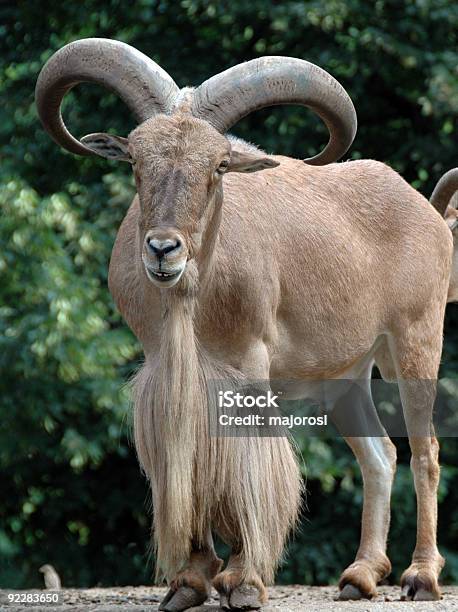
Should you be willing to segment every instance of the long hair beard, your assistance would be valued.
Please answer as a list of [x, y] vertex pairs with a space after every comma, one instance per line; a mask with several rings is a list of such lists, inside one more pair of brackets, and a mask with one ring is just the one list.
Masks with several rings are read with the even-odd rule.
[[[197, 303], [197, 266], [191, 266], [179, 288], [164, 291], [162, 297], [163, 326], [159, 351], [152, 360], [147, 360], [134, 379], [134, 433], [138, 458], [152, 486], [154, 516], [153, 527], [156, 558], [156, 578], [171, 580], [183, 568], [190, 556], [192, 546], [203, 547], [210, 527], [223, 532], [230, 544], [242, 550], [246, 574], [254, 570], [267, 582], [272, 581], [276, 565], [282, 553], [286, 536], [296, 520], [300, 501], [301, 481], [295, 455], [287, 438], [237, 437], [211, 437], [209, 430], [209, 383], [220, 380], [236, 385], [244, 379], [242, 373], [213, 359], [199, 346], [194, 329], [194, 315]], [[210, 397], [217, 396], [214, 389]]]

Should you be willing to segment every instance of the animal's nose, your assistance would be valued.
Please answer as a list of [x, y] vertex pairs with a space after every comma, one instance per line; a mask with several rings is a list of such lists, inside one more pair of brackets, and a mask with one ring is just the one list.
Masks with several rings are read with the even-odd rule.
[[156, 238], [148, 237], [146, 241], [149, 250], [159, 259], [163, 258], [167, 254], [179, 249], [181, 246], [181, 240], [177, 237], [171, 239], [167, 239], [161, 240]]

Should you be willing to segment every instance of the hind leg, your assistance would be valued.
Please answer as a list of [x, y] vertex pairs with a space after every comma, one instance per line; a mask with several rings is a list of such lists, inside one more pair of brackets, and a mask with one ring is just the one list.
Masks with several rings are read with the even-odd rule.
[[399, 335], [393, 339], [393, 352], [398, 372], [399, 386], [411, 451], [411, 463], [417, 500], [417, 530], [416, 545], [410, 566], [401, 577], [402, 598], [409, 600], [435, 600], [441, 597], [437, 579], [445, 562], [438, 550], [436, 541], [437, 521], [437, 491], [439, 482], [438, 443], [435, 437], [432, 422], [433, 407], [436, 391], [436, 383], [442, 347], [442, 320], [436, 312], [429, 317], [409, 326]]
[[436, 541], [437, 521], [437, 491], [439, 480], [439, 464], [438, 459], [439, 445], [434, 435], [433, 435], [427, 438], [409, 438], [412, 453], [411, 466], [414, 477], [415, 488], [417, 497], [417, 532], [416, 545], [409, 568], [405, 570], [401, 578], [402, 600], [435, 600], [442, 599], [438, 583], [438, 578], [445, 562], [438, 550]]
[[218, 558], [214, 549], [213, 540], [209, 529], [206, 545], [202, 547], [194, 548], [187, 564], [170, 583], [170, 587], [168, 592], [162, 601], [159, 607], [159, 611], [174, 612], [179, 612], [203, 604], [209, 597], [211, 590], [211, 581], [220, 570], [223, 562]]
[[[363, 506], [360, 544], [354, 562], [343, 572], [339, 581], [340, 595], [341, 600], [368, 598], [375, 596], [377, 584], [391, 572], [391, 564], [386, 554], [386, 547], [390, 518], [390, 501], [392, 484], [396, 466], [396, 448], [388, 437], [379, 419], [372, 399], [370, 378], [372, 365], [364, 372], [359, 383], [364, 385], [363, 389], [356, 385], [345, 399], [342, 428], [345, 439], [352, 450], [360, 467], [363, 479]], [[363, 437], [349, 437], [349, 427], [356, 427], [355, 431], [362, 434], [361, 428], [367, 429], [367, 435]], [[339, 430], [339, 419], [334, 420]]]

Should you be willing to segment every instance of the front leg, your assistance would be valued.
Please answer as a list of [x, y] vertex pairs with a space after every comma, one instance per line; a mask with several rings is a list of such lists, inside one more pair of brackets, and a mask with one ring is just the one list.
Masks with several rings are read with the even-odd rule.
[[247, 610], [254, 610], [258, 609], [267, 602], [267, 591], [259, 574], [252, 568], [247, 574], [246, 567], [246, 560], [243, 554], [232, 554], [225, 570], [219, 573], [213, 581], [213, 585], [220, 595], [220, 607], [224, 610], [228, 611]]
[[360, 543], [355, 560], [342, 574], [339, 582], [340, 594], [339, 599], [344, 600], [365, 598], [370, 599], [377, 595], [376, 586], [382, 580], [391, 572], [391, 564], [386, 554], [386, 546], [390, 517], [390, 496], [396, 461], [396, 450], [389, 438], [377, 437], [345, 438], [357, 458], [363, 477], [363, 484], [364, 490], [361, 535]]
[[218, 558], [214, 549], [212, 536], [209, 529], [207, 537], [207, 542], [205, 546], [199, 548], [195, 547], [192, 551], [189, 560], [183, 569], [171, 580], [169, 590], [159, 606], [159, 611], [174, 612], [179, 612], [201, 605], [210, 597], [212, 580], [218, 573], [222, 566], [222, 560]]

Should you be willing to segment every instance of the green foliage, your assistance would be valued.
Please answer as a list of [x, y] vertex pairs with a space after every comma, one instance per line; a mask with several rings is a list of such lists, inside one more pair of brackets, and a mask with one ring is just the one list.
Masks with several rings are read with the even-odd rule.
[[[230, 3], [199, 0], [86, 0], [82, 2], [13, 2], [0, 7], [0, 135], [2, 147], [0, 174], [0, 328], [0, 465], [2, 473], [0, 504], [0, 587], [32, 587], [42, 583], [36, 569], [46, 561], [56, 565], [66, 585], [141, 583], [150, 580], [147, 564], [149, 529], [147, 489], [128, 438], [129, 420], [128, 393], [124, 385], [142, 357], [138, 345], [116, 312], [106, 287], [108, 261], [113, 240], [133, 192], [128, 168], [100, 160], [76, 158], [58, 149], [38, 123], [33, 98], [34, 82], [43, 63], [56, 50], [72, 40], [92, 36], [111, 37], [130, 43], [160, 63], [181, 86], [200, 82], [226, 67], [264, 54], [300, 56], [328, 69], [348, 89], [358, 112], [360, 127], [350, 156], [386, 160], [427, 196], [442, 172], [456, 165], [458, 5], [445, 0], [360, 0], [298, 1], [234, 0]], [[309, 493], [301, 530], [291, 542], [288, 560], [278, 577], [283, 581], [325, 583], [335, 579], [356, 550], [362, 498], [360, 476], [354, 459], [341, 440], [311, 439], [302, 448]], [[297, 108], [263, 110], [241, 121], [235, 133], [273, 151], [304, 157], [315, 154], [325, 142], [326, 130], [310, 113]], [[66, 119], [76, 135], [108, 129], [125, 136], [134, 125], [126, 108], [112, 95], [93, 85], [78, 87], [65, 104]], [[399, 443], [401, 462], [393, 496], [394, 506], [390, 553], [398, 574], [408, 564], [415, 537], [415, 503], [405, 440]], [[448, 558], [444, 579], [458, 580], [457, 468], [458, 451], [455, 440], [444, 440], [439, 541]], [[458, 355], [457, 317], [451, 308], [447, 320], [443, 375], [456, 378]]]

